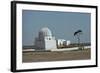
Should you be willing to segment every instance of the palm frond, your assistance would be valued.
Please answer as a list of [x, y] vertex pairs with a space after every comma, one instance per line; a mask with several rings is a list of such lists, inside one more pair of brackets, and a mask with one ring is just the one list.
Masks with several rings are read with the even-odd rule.
[[81, 30], [77, 30], [74, 34], [74, 36], [83, 31]]

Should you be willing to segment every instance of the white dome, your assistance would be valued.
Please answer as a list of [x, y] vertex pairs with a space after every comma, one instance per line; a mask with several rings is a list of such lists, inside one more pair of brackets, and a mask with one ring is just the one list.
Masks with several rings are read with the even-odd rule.
[[44, 28], [42, 28], [39, 33], [40, 36], [52, 36], [52, 33], [50, 29], [46, 27]]

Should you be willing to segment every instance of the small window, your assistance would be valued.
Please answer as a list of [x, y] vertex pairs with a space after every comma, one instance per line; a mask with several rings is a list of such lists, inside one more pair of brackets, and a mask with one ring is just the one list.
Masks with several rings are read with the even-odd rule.
[[51, 38], [48, 39], [51, 40]]

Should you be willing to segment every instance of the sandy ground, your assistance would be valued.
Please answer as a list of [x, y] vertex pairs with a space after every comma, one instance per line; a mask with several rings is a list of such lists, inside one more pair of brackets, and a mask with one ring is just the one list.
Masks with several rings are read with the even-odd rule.
[[26, 63], [29, 62], [38, 62], [51, 61], [57, 61], [70, 60], [79, 60], [90, 59], [91, 57], [90, 49], [86, 49], [84, 50], [80, 50], [70, 51], [66, 51], [52, 52], [23, 52], [23, 54], [22, 61]]

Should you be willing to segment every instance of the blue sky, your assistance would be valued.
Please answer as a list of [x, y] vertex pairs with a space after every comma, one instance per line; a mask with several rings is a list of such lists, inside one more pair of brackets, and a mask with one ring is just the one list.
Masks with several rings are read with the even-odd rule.
[[37, 35], [38, 37], [38, 33], [40, 29], [44, 27], [48, 27], [52, 32], [53, 36], [57, 37], [55, 38], [57, 39], [61, 39], [70, 40], [72, 43], [77, 42], [76, 37], [73, 36], [74, 32], [80, 29], [84, 32], [83, 33], [81, 36], [81, 42], [90, 42], [90, 37], [91, 33], [90, 35], [91, 30], [90, 32], [91, 26], [91, 15], [90, 13], [86, 13], [70, 12], [65, 12], [49, 11], [43, 11], [27, 10], [23, 10], [22, 15], [22, 44], [25, 45], [33, 45], [34, 43], [34, 39]]

